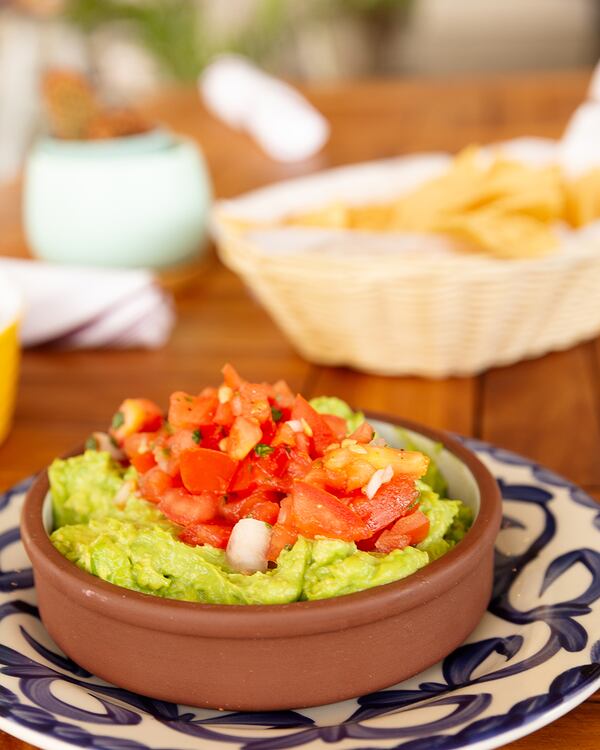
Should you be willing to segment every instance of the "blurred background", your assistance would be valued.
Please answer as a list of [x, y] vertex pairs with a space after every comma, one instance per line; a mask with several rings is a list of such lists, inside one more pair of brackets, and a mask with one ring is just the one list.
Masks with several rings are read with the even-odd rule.
[[39, 84], [41, 71], [48, 67], [66, 67], [92, 74], [103, 97], [114, 104], [133, 101], [169, 84], [192, 82], [216, 54], [229, 51], [242, 53], [277, 75], [301, 81], [331, 81], [335, 79], [408, 74], [430, 76], [458, 73], [569, 68], [593, 65], [600, 55], [600, 4], [595, 0], [389, 0], [119, 0], [0, 0], [0, 182], [16, 177], [27, 149], [39, 125]]

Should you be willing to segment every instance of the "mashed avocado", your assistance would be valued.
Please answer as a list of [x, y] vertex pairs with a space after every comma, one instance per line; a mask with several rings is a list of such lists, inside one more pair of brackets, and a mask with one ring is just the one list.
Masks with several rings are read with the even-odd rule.
[[[463, 537], [472, 520], [471, 511], [460, 501], [443, 499], [424, 482], [419, 482], [421, 509], [430, 519], [429, 536], [416, 547], [407, 547], [385, 555], [359, 551], [354, 543], [328, 539], [308, 540], [300, 537], [293, 547], [282, 550], [274, 569], [247, 575], [230, 570], [224, 551], [206, 546], [192, 547], [178, 540], [179, 528], [164, 517], [156, 507], [135, 494], [135, 470], [122, 468], [105, 453], [89, 450], [82, 455], [54, 462], [49, 471], [55, 527], [50, 540], [62, 554], [81, 568], [111, 583], [140, 592], [173, 599], [218, 604], [279, 604], [340, 596], [399, 580], [415, 572], [446, 552]], [[328, 399], [327, 411], [348, 418], [344, 411], [334, 412]]]

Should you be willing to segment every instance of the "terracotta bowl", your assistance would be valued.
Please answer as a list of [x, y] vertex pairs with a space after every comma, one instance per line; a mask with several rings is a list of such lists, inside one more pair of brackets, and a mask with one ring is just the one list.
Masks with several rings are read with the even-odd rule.
[[[27, 494], [22, 517], [22, 539], [33, 564], [40, 614], [49, 634], [67, 655], [92, 673], [123, 688], [156, 698], [195, 706], [235, 710], [268, 710], [306, 707], [340, 701], [389, 686], [414, 675], [445, 657], [472, 632], [486, 609], [492, 589], [494, 544], [501, 518], [501, 499], [495, 480], [475, 455], [449, 435], [402, 420], [396, 420], [423, 449], [438, 441], [445, 447], [438, 461], [449, 483], [449, 495], [463, 499], [477, 512], [474, 524], [463, 540], [445, 556], [403, 580], [361, 592], [326, 600], [267, 606], [211, 605], [167, 600], [130, 591], [98, 579], [70, 563], [51, 544], [48, 537], [51, 515], [47, 472], [43, 472]], [[398, 442], [394, 426], [373, 414], [371, 421], [389, 442]]]

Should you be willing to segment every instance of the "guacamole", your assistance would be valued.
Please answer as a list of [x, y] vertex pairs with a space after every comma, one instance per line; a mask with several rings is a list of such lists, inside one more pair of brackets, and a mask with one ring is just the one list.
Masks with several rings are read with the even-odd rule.
[[[225, 551], [208, 545], [191, 546], [178, 539], [181, 527], [167, 519], [156, 505], [142, 498], [136, 486], [137, 473], [133, 466], [125, 469], [105, 452], [87, 450], [83, 455], [63, 460], [55, 460], [49, 470], [54, 524], [51, 540], [60, 553], [84, 570], [116, 585], [147, 594], [173, 599], [214, 604], [281, 604], [302, 600], [316, 600], [348, 594], [405, 578], [447, 552], [464, 536], [472, 520], [472, 513], [461, 501], [444, 499], [425, 482], [418, 481], [420, 509], [429, 518], [429, 534], [419, 544], [391, 551], [387, 554], [359, 550], [355, 543], [335, 539], [298, 537], [294, 544], [281, 550], [274, 568], [247, 574], [230, 569]], [[354, 415], [340, 409], [337, 415], [350, 420]], [[445, 487], [439, 473], [432, 475], [438, 485]]]

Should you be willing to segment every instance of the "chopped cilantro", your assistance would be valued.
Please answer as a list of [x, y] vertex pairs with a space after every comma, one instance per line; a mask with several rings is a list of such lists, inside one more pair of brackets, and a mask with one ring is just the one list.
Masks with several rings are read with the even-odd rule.
[[273, 452], [274, 449], [270, 446], [262, 443], [258, 443], [254, 448], [255, 454], [259, 457], [263, 457], [268, 455]]
[[281, 420], [282, 416], [282, 411], [276, 407], [272, 405], [271, 410], [272, 416], [274, 421], [277, 422]]
[[124, 415], [122, 411], [119, 411], [114, 414], [111, 425], [112, 429], [117, 429], [124, 424], [125, 420]]
[[85, 443], [85, 449], [88, 450], [97, 450], [98, 446], [98, 444], [96, 438], [92, 435], [90, 435], [87, 439]]
[[194, 443], [198, 444], [200, 443], [202, 439], [202, 435], [199, 428], [192, 431], [192, 439]]

